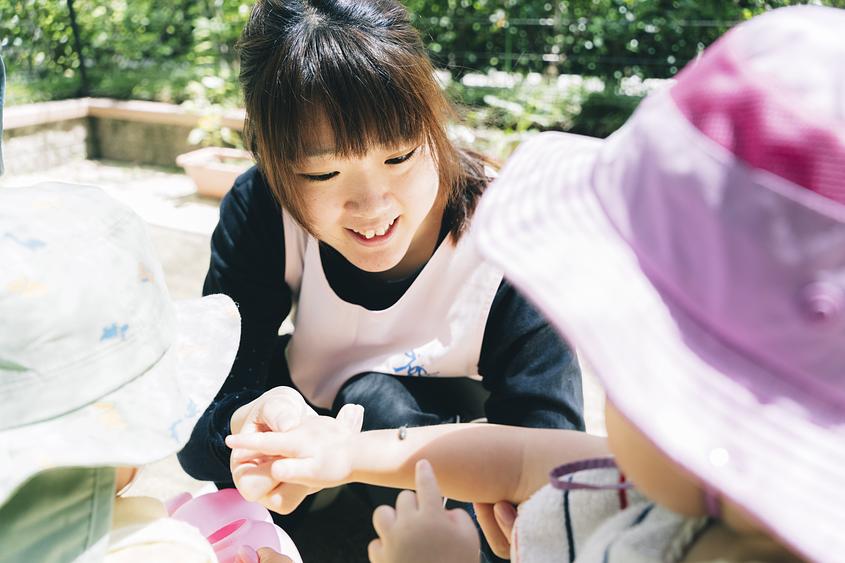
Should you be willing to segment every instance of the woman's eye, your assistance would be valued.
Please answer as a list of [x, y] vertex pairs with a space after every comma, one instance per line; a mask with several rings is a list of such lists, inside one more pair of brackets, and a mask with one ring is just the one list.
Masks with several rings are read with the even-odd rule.
[[402, 163], [410, 159], [414, 155], [418, 148], [418, 147], [412, 150], [404, 155], [386, 160], [385, 163], [390, 165], [394, 165]]
[[300, 175], [310, 181], [321, 182], [329, 180], [334, 177], [338, 175], [337, 171], [319, 175], [303, 174]]

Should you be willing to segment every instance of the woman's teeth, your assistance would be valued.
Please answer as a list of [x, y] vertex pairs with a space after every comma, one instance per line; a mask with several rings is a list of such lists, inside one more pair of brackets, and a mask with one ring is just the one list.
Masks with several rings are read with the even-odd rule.
[[383, 236], [395, 222], [395, 218], [387, 224], [375, 230], [359, 231], [355, 229], [352, 229], [354, 232], [362, 236], [367, 239], [371, 239], [375, 236]]

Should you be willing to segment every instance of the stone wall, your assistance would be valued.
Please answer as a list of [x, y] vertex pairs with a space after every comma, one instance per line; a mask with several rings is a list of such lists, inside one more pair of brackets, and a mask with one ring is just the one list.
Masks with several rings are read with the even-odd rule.
[[[24, 174], [46, 169], [79, 159], [104, 159], [170, 167], [176, 167], [175, 159], [180, 154], [198, 148], [187, 141], [190, 131], [199, 124], [200, 116], [190, 113], [177, 105], [138, 101], [123, 101], [95, 98], [77, 99], [9, 107], [4, 110], [4, 147], [6, 167], [11, 174]], [[233, 110], [222, 117], [222, 125], [239, 130], [243, 124], [244, 110]]]
[[73, 160], [88, 158], [92, 153], [89, 118], [83, 117], [58, 122], [26, 126], [4, 131], [4, 159], [6, 172], [10, 174], [25, 174], [61, 165]]
[[125, 161], [163, 166], [176, 167], [175, 159], [178, 155], [196, 148], [188, 143], [187, 139], [192, 127], [179, 125], [169, 125], [157, 123], [147, 123], [107, 118], [91, 118], [91, 131], [94, 141], [89, 158]]

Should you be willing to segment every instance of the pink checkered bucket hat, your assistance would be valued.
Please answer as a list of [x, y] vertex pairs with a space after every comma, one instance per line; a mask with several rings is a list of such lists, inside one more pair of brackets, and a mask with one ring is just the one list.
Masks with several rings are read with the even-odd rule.
[[758, 519], [772, 534], [810, 560], [833, 561], [845, 554], [845, 40], [845, 10], [810, 6], [774, 10], [735, 27], [680, 74], [675, 84], [647, 98], [624, 127], [605, 141], [558, 133], [542, 134], [521, 146], [485, 195], [475, 218], [474, 233], [484, 253], [545, 312], [597, 373], [614, 404], [668, 456]]

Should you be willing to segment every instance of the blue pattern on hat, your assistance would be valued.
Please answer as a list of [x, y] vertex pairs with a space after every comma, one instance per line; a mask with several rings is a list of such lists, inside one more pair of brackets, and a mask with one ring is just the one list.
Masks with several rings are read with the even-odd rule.
[[100, 340], [101, 342], [107, 340], [113, 339], [118, 337], [122, 340], [125, 340], [125, 335], [128, 330], [129, 326], [128, 324], [124, 324], [119, 326], [116, 322], [111, 325], [103, 328], [103, 331]]
[[178, 425], [187, 420], [194, 420], [198, 412], [198, 408], [195, 402], [191, 399], [189, 399], [186, 409], [186, 414], [181, 418], [175, 421], [170, 427], [170, 435], [174, 441], [179, 441], [179, 438], [177, 430]]
[[31, 250], [36, 251], [48, 245], [45, 242], [38, 239], [30, 238], [32, 239], [21, 239], [12, 233], [6, 231], [5, 237], [22, 246]]

